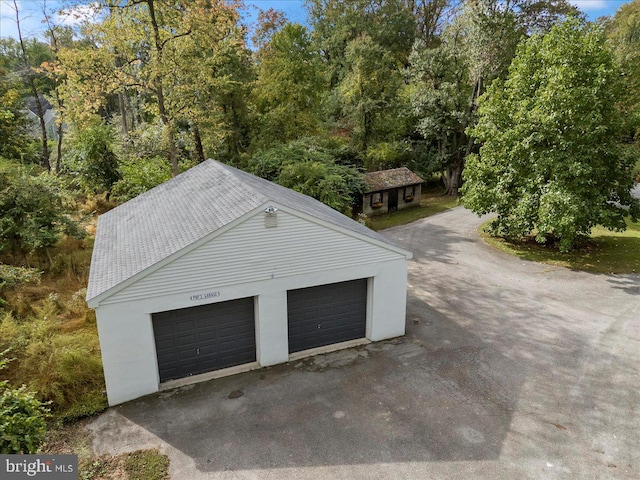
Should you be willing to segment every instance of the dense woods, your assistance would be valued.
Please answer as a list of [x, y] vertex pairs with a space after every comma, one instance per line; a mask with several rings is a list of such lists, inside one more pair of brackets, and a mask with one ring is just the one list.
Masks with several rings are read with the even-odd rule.
[[[290, 23], [281, 11], [262, 11], [250, 22], [245, 5], [237, 1], [104, 0], [90, 4], [93, 14], [73, 29], [57, 24], [43, 3], [44, 39], [5, 37], [0, 45], [3, 105], [3, 156], [72, 177], [87, 193], [106, 192], [123, 201], [210, 157], [247, 169], [275, 151], [287, 152], [286, 144], [302, 141], [308, 150], [328, 152], [330, 162], [362, 171], [408, 166], [424, 177], [440, 176], [448, 195], [458, 195], [467, 156], [478, 152], [481, 143], [469, 133], [477, 122], [478, 101], [492, 82], [505, 79], [518, 45], [533, 35], [542, 35], [572, 16], [587, 24], [575, 7], [565, 0], [468, 0], [355, 0], [351, 2], [307, 0], [308, 24]], [[607, 29], [608, 43], [630, 87], [639, 84], [637, 1], [624, 6], [614, 19], [603, 19], [593, 28]], [[629, 122], [625, 141], [635, 141], [638, 119], [637, 89], [626, 88], [626, 97], [615, 102]], [[39, 144], [27, 139], [23, 112], [28, 101], [36, 121], [31, 121], [32, 138], [37, 129]], [[47, 135], [44, 116], [46, 106], [57, 113], [55, 130]], [[299, 175], [317, 176], [309, 162], [299, 167]], [[328, 182], [323, 198], [343, 195]], [[20, 22], [19, 5], [15, 4], [15, 21]], [[359, 194], [357, 181], [349, 196]], [[70, 11], [87, 3], [69, 4]]]

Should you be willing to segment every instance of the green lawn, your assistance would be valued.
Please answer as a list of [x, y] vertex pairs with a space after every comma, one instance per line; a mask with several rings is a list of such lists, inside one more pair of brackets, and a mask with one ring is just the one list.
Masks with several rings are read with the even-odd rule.
[[450, 209], [459, 205], [458, 198], [443, 196], [439, 190], [430, 190], [422, 193], [421, 198], [420, 206], [405, 209], [394, 212], [369, 217], [369, 221], [368, 225], [375, 231], [409, 223], [441, 212]]
[[627, 221], [628, 229], [624, 232], [613, 232], [600, 227], [594, 228], [588, 245], [572, 252], [562, 253], [544, 247], [532, 241], [517, 243], [508, 242], [503, 239], [490, 237], [484, 230], [489, 222], [484, 223], [479, 229], [481, 235], [488, 244], [500, 250], [527, 260], [562, 266], [576, 270], [598, 273], [640, 273], [640, 223], [633, 223]]

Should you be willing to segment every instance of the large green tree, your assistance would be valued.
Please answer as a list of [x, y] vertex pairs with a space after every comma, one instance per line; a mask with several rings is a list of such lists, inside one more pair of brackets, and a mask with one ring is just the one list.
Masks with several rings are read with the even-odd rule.
[[456, 196], [461, 182], [461, 176], [465, 158], [469, 152], [471, 144], [465, 130], [475, 119], [474, 84], [470, 79], [469, 59], [462, 44], [464, 40], [457, 29], [450, 27], [442, 34], [438, 47], [430, 48], [424, 41], [417, 42], [410, 57], [411, 66], [408, 70], [411, 79], [410, 94], [411, 105], [417, 118], [416, 130], [426, 140], [424, 160], [416, 168], [426, 175], [441, 171], [447, 195]]
[[468, 0], [462, 3], [452, 21], [442, 31], [435, 42], [419, 38], [413, 46], [408, 71], [411, 77], [410, 100], [417, 119], [417, 131], [426, 141], [425, 151], [418, 166], [426, 174], [434, 170], [441, 172], [447, 195], [456, 196], [461, 185], [465, 158], [474, 148], [473, 142], [466, 134], [466, 128], [475, 123], [477, 99], [495, 78], [504, 78], [521, 38], [534, 32], [544, 32], [571, 13], [577, 10], [565, 0], [515, 0], [507, 2], [496, 0]]
[[349, 43], [365, 34], [376, 44], [386, 52], [398, 66], [406, 66], [407, 59], [416, 34], [416, 19], [414, 15], [412, 2], [401, 0], [353, 0], [348, 2], [329, 0], [307, 0], [311, 26], [315, 43], [325, 62], [327, 74], [331, 88], [336, 87], [349, 70], [349, 66], [345, 59]]
[[335, 97], [341, 106], [341, 125], [349, 132], [355, 144], [362, 152], [366, 152], [374, 140], [388, 138], [393, 130], [394, 122], [400, 109], [398, 94], [402, 81], [401, 73], [396, 67], [390, 54], [366, 33], [348, 43], [345, 59], [348, 69], [338, 88]]
[[308, 0], [312, 37], [321, 57], [326, 80], [327, 90], [324, 96], [324, 119], [336, 135], [348, 138], [359, 151], [360, 155], [365, 158], [378, 156], [373, 151], [380, 150], [381, 144], [389, 144], [400, 140], [412, 127], [406, 128], [406, 100], [402, 95], [403, 72], [417, 31], [416, 4], [405, 0], [356, 0], [348, 2], [339, 2], [331, 0]]
[[544, 35], [534, 35], [519, 47], [506, 81], [494, 81], [480, 101], [478, 123], [470, 132], [482, 146], [479, 153], [468, 158], [464, 176], [466, 182], [462, 189], [465, 205], [477, 214], [498, 213], [492, 224], [492, 234], [513, 238], [534, 234], [539, 243], [557, 242], [561, 250], [566, 251], [575, 246], [579, 238], [589, 235], [592, 227], [598, 224], [613, 230], [625, 230], [625, 216], [629, 213], [636, 219], [640, 211], [640, 203], [631, 196], [633, 159], [622, 149], [621, 136], [624, 124], [617, 106], [621, 96], [620, 71], [606, 43], [602, 28], [570, 19]]
[[319, 116], [320, 100], [324, 87], [319, 56], [313, 48], [308, 30], [303, 25], [288, 23], [269, 40], [258, 52], [259, 66], [252, 96], [258, 113], [257, 126], [254, 136], [258, 144], [269, 146], [277, 142], [285, 143], [292, 140], [317, 133], [319, 126]]
[[[163, 126], [166, 149], [174, 175], [180, 172], [182, 132], [193, 132], [197, 160], [204, 160], [203, 143], [217, 145], [227, 142], [226, 150], [238, 152], [246, 126], [244, 104], [251, 66], [249, 52], [244, 43], [244, 33], [239, 23], [237, 4], [218, 0], [129, 0], [125, 1], [101, 0], [94, 4], [104, 17], [99, 22], [86, 24], [83, 31], [85, 39], [70, 48], [61, 49], [60, 56], [66, 80], [63, 96], [71, 120], [77, 123], [91, 124], [90, 113], [109, 117], [110, 102], [116, 97], [124, 134], [131, 128], [127, 112], [134, 103], [140, 120], [150, 122], [157, 118]], [[203, 141], [201, 130], [205, 130], [210, 142]]]
[[606, 29], [609, 42], [623, 67], [625, 86], [625, 97], [622, 103], [629, 120], [629, 132], [640, 140], [640, 0], [635, 0], [630, 3], [621, 6], [613, 18], [608, 22]]

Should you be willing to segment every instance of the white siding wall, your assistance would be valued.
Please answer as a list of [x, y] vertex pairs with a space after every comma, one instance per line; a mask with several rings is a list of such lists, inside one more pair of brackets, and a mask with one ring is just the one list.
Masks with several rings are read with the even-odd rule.
[[258, 363], [263, 366], [285, 362], [289, 359], [287, 329], [287, 290], [369, 277], [368, 308], [366, 334], [371, 341], [403, 335], [405, 330], [407, 260], [403, 255], [279, 211], [277, 228], [265, 228], [262, 213], [250, 219], [125, 289], [96, 309], [109, 403], [114, 405], [157, 391], [159, 383], [151, 313], [247, 297], [256, 297], [256, 335]]
[[265, 228], [262, 212], [146, 277], [109, 298], [102, 303], [116, 303], [181, 292], [202, 293], [222, 285], [230, 285], [283, 277], [335, 268], [348, 268], [369, 263], [397, 259], [400, 254], [280, 211], [277, 215], [277, 227]]

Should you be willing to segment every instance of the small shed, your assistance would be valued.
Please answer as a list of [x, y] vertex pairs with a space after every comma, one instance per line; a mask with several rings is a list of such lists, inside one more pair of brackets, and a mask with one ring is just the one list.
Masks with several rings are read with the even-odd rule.
[[364, 178], [368, 188], [363, 197], [362, 211], [368, 215], [385, 213], [406, 208], [413, 206], [420, 206], [420, 200], [422, 179], [406, 167], [403, 167], [394, 169], [365, 173]]
[[405, 331], [407, 263], [411, 253], [389, 242], [386, 238], [311, 198], [213, 160], [209, 160], [99, 217], [86, 301], [96, 312], [109, 404], [114, 405], [164, 389], [283, 362], [313, 354], [403, 335]]

